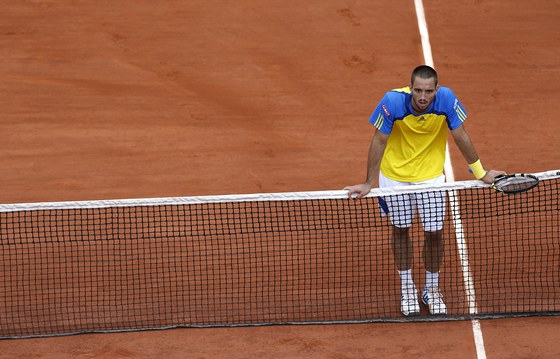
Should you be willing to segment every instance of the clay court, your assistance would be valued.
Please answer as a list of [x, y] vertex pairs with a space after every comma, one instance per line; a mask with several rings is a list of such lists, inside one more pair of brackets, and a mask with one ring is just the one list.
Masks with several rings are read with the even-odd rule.
[[[363, 181], [372, 128], [367, 119], [386, 90], [407, 85], [411, 69], [425, 60], [413, 1], [255, 1], [178, 0], [152, 1], [21, 0], [16, 2], [2, 1], [0, 20], [1, 105], [3, 114], [0, 124], [1, 203], [17, 203], [333, 190]], [[451, 87], [470, 113], [465, 125], [486, 167], [528, 173], [559, 169], [558, 122], [555, 115], [556, 96], [551, 88], [560, 81], [560, 3], [556, 1], [459, 1], [425, 0], [424, 4], [434, 62], [442, 85]], [[0, 340], [0, 358], [153, 358], [378, 358], [478, 358], [470, 320], [445, 322], [282, 326], [172, 330]], [[557, 316], [484, 320], [480, 322], [487, 358], [547, 358], [560, 356], [560, 320]], [[473, 179], [456, 147], [449, 145], [456, 181]]]

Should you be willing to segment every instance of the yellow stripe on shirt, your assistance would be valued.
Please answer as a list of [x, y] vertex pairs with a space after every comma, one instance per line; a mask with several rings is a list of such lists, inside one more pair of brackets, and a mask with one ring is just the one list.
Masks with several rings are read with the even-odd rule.
[[379, 114], [377, 119], [374, 125], [376, 128], [381, 129], [382, 125], [383, 125], [384, 119], [382, 115], [380, 114]]
[[462, 123], [466, 119], [466, 115], [462, 109], [458, 106], [456, 108], [456, 112], [458, 116]]

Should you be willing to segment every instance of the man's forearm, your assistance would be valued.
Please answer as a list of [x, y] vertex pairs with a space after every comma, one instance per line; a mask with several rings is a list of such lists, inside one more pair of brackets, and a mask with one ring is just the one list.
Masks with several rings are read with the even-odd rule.
[[367, 173], [366, 183], [373, 187], [379, 176], [380, 166], [381, 160], [385, 149], [386, 143], [386, 136], [380, 133], [376, 133], [370, 145], [368, 156]]
[[479, 158], [475, 148], [468, 134], [461, 125], [461, 127], [452, 132], [453, 137], [456, 144], [468, 164], [471, 164], [477, 161]]

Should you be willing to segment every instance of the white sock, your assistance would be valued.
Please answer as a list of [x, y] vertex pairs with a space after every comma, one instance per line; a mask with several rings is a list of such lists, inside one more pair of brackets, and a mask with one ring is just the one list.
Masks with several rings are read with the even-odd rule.
[[412, 269], [407, 269], [409, 270], [399, 270], [398, 272], [400, 276], [401, 280], [401, 288], [403, 292], [407, 287], [411, 286], [415, 286], [412, 277]]
[[439, 287], [439, 272], [433, 272], [426, 271], [426, 287]]

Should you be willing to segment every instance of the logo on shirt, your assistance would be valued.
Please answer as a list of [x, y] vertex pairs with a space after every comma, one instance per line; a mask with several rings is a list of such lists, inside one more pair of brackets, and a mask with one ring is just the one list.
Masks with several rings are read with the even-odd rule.
[[424, 116], [421, 116], [418, 120], [419, 122], [423, 122], [427, 120], [426, 119]]
[[384, 104], [383, 103], [382, 108], [387, 117], [390, 117], [390, 114], [388, 110]]

